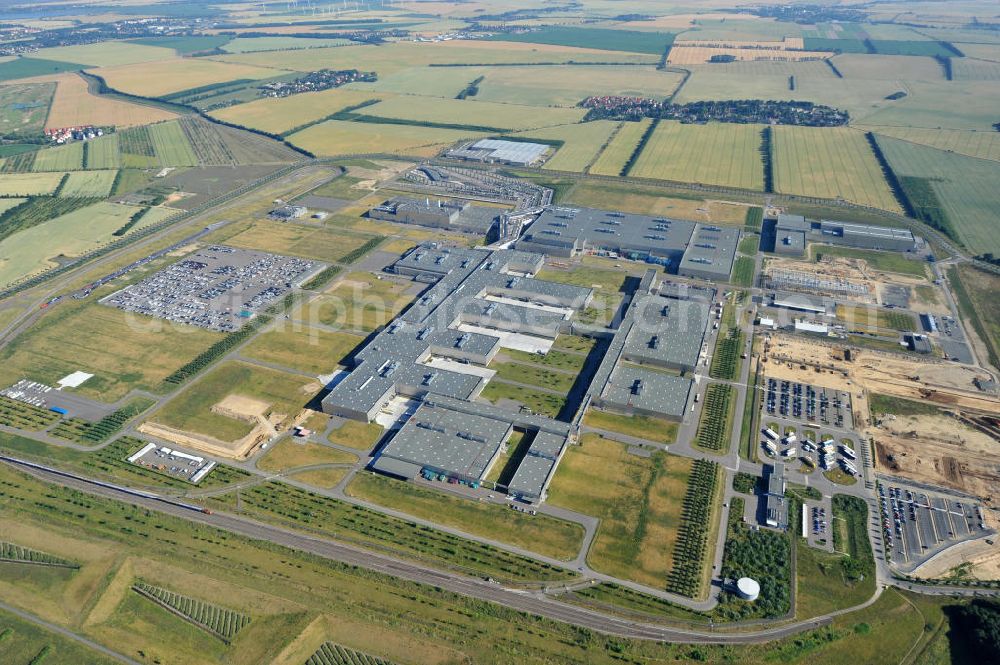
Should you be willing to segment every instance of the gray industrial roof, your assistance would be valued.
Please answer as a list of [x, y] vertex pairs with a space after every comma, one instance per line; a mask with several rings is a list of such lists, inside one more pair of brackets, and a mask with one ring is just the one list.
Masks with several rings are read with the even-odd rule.
[[768, 477], [768, 494], [775, 496], [783, 497], [785, 492], [784, 485], [784, 462], [776, 461], [771, 466], [771, 470]]
[[634, 365], [622, 363], [613, 370], [601, 396], [603, 400], [621, 408], [633, 408], [656, 413], [675, 418], [683, 416], [692, 383], [691, 379]]
[[540, 158], [549, 148], [547, 144], [524, 142], [519, 142], [497, 139], [482, 139], [471, 145], [474, 149], [490, 151], [490, 159], [515, 163], [529, 164]]
[[454, 473], [473, 478], [480, 478], [485, 474], [512, 430], [511, 423], [452, 410], [423, 403], [391, 441], [381, 451], [380, 456]]
[[694, 367], [697, 363], [709, 317], [709, 307], [707, 303], [685, 300], [669, 299], [656, 295], [636, 296], [630, 319], [631, 327], [627, 335], [623, 351], [624, 357], [641, 362], [649, 362], [678, 367]]
[[539, 430], [532, 441], [526, 454], [520, 463], [508, 486], [508, 492], [534, 498], [541, 497], [547, 487], [556, 466], [566, 445], [566, 436]]
[[461, 332], [452, 328], [464, 320], [506, 331], [524, 331], [555, 336], [562, 319], [557, 314], [509, 303], [494, 303], [485, 299], [486, 295], [501, 295], [581, 308], [589, 301], [591, 289], [508, 274], [507, 270], [530, 271], [539, 265], [541, 257], [511, 250], [492, 251], [477, 249], [443, 248], [426, 243], [395, 263], [393, 268], [436, 282], [355, 356], [355, 368], [322, 400], [325, 406], [367, 413], [393, 395], [401, 386], [412, 387], [407, 393], [431, 393], [468, 400], [477, 392], [483, 379], [478, 376], [427, 367], [422, 362], [430, 353], [486, 364], [499, 347], [499, 336]]
[[726, 280], [731, 272], [740, 235], [739, 228], [697, 224], [685, 251], [679, 267], [679, 273], [697, 272], [715, 279]]
[[605, 248], [615, 251], [630, 251], [664, 257], [678, 254], [683, 251], [691, 237], [695, 227], [694, 222], [597, 209], [548, 206], [528, 228], [519, 244], [535, 249], [534, 245], [547, 245], [582, 250], [584, 245], [594, 248]]

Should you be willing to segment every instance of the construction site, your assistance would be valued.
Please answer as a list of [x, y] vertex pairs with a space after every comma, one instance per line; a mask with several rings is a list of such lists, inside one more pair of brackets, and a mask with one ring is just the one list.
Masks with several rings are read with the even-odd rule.
[[[854, 348], [836, 343], [781, 334], [769, 334], [765, 339], [762, 350], [762, 369], [771, 377], [845, 391], [851, 393], [855, 428], [874, 443], [877, 471], [918, 482], [946, 487], [977, 497], [987, 505], [996, 503], [1000, 480], [1000, 423], [995, 414], [1000, 413], [1000, 398], [977, 388], [976, 379], [983, 380], [983, 372], [972, 367], [938, 361]], [[872, 417], [872, 409], [883, 411], [878, 417]]]

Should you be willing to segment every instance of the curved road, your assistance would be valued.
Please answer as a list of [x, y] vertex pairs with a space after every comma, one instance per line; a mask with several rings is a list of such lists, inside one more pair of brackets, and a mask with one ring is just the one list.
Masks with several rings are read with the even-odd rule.
[[559, 602], [535, 593], [509, 589], [497, 584], [458, 574], [437, 570], [416, 562], [401, 560], [350, 545], [310, 536], [226, 513], [201, 513], [174, 503], [172, 499], [147, 498], [57, 471], [25, 466], [5, 457], [5, 462], [44, 481], [85, 492], [115, 499], [254, 539], [270, 542], [332, 560], [414, 582], [440, 587], [454, 593], [495, 603], [522, 611], [612, 635], [628, 638], [679, 643], [741, 644], [764, 642], [789, 636], [830, 623], [833, 617], [865, 607], [875, 602], [881, 593], [881, 587], [863, 604], [819, 617], [753, 632], [727, 633], [679, 628], [634, 621]]

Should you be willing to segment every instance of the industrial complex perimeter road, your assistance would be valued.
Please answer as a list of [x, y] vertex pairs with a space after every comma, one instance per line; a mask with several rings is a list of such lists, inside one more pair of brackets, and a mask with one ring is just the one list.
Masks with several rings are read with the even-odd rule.
[[172, 503], [172, 499], [148, 498], [56, 470], [24, 465], [5, 457], [3, 461], [42, 480], [88, 493], [107, 497], [258, 540], [270, 542], [346, 564], [415, 582], [434, 586], [454, 593], [495, 603], [521, 611], [620, 637], [679, 643], [708, 643], [721, 644], [760, 643], [789, 636], [830, 623], [833, 617], [867, 607], [878, 599], [883, 589], [880, 585], [873, 596], [863, 604], [811, 619], [760, 630], [735, 633], [679, 628], [633, 621], [562, 603], [533, 592], [509, 589], [497, 584], [455, 573], [451, 573], [338, 542], [309, 536], [242, 517], [221, 513], [206, 514]]

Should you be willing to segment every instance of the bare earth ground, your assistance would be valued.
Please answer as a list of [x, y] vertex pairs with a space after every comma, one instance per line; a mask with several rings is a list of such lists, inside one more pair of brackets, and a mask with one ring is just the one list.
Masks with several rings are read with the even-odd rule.
[[[909, 416], [886, 420], [880, 429], [868, 422], [867, 393], [875, 392], [972, 412], [1000, 413], [1000, 400], [975, 390], [971, 381], [978, 375], [975, 368], [868, 351], [859, 352], [853, 362], [843, 362], [843, 346], [784, 335], [772, 335], [764, 369], [767, 376], [849, 391], [852, 396], [853, 412], [858, 429], [878, 442], [879, 468], [894, 474], [937, 485], [958, 489], [993, 502], [1000, 487], [1000, 444], [986, 435], [965, 426], [948, 416]], [[899, 469], [889, 469], [887, 454], [894, 455]]]
[[964, 425], [949, 416], [920, 415], [885, 418], [881, 427], [873, 427], [869, 430], [875, 440], [879, 468], [892, 474], [922, 482], [947, 486], [982, 498], [989, 503], [995, 503], [1000, 491], [1000, 444], [987, 435]]

